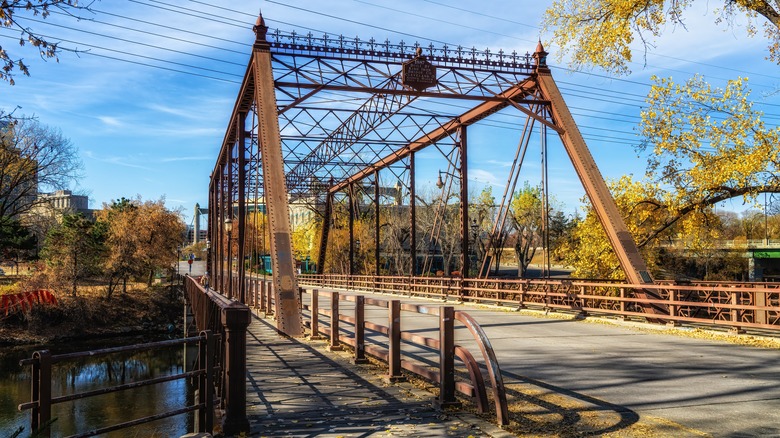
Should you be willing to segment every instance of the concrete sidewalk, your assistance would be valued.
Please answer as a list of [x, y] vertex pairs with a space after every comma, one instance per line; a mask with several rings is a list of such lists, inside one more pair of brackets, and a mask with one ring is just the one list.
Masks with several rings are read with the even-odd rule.
[[325, 341], [309, 343], [279, 335], [271, 322], [255, 316], [247, 332], [247, 410], [252, 436], [338, 437], [403, 436], [436, 437], [501, 437], [512, 436], [494, 425], [473, 415], [437, 411], [432, 404], [434, 397], [431, 393], [417, 389], [408, 383], [386, 385], [383, 380], [382, 370], [372, 365], [353, 365], [348, 360], [348, 355], [325, 351]]

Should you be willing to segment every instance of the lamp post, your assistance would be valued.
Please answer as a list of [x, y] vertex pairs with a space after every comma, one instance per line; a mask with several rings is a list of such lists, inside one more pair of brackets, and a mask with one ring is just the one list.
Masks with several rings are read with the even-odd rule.
[[[355, 260], [355, 265], [359, 266], [359, 252], [360, 254], [361, 243], [360, 239], [356, 239], [355, 242], [355, 255], [357, 260]], [[354, 269], [353, 272], [357, 270], [355, 269]]]
[[205, 286], [208, 291], [210, 282], [210, 278], [209, 276], [211, 271], [213, 271], [211, 265], [211, 244], [210, 240], [206, 240], [206, 268], [204, 276], [206, 277], [205, 282]]
[[[479, 261], [479, 256], [478, 252], [479, 246], [478, 238], [479, 226], [477, 223], [476, 219], [472, 219], [470, 227], [472, 232], [473, 249], [475, 257], [474, 263], [477, 270], [480, 270], [481, 268]], [[481, 273], [477, 271], [476, 276], [479, 277]]]
[[178, 245], [177, 247], [177, 251], [176, 270], [177, 278], [179, 277], [180, 273], [180, 268], [181, 252], [182, 248], [181, 245]]
[[226, 217], [224, 224], [224, 230], [227, 235], [227, 269], [228, 275], [227, 294], [228, 298], [232, 298], [233, 294], [232, 279], [232, 230], [233, 226], [231, 217]]

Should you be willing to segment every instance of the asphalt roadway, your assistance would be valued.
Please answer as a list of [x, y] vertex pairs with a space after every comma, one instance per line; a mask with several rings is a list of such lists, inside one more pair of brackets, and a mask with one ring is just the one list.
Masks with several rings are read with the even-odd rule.
[[[638, 324], [614, 324], [558, 318], [506, 309], [455, 305], [476, 318], [490, 338], [507, 385], [521, 384], [541, 393], [560, 395], [588, 409], [612, 412], [617, 419], [601, 432], [617, 432], [641, 420], [674, 425], [664, 436], [764, 437], [780, 437], [780, 350], [743, 346], [716, 339], [700, 339], [670, 334]], [[402, 329], [435, 337], [436, 318], [402, 312]], [[367, 307], [366, 320], [386, 324], [387, 314], [385, 309]], [[468, 331], [461, 326], [456, 331], [456, 342], [467, 347], [471, 345], [476, 356], [478, 352]], [[441, 301], [401, 298], [405, 302], [442, 305]], [[411, 351], [421, 357], [435, 363], [435, 356], [429, 352]], [[341, 312], [347, 314], [351, 303], [342, 303]], [[374, 295], [380, 299], [400, 298], [386, 295]], [[327, 300], [323, 298], [321, 307], [327, 308]]]

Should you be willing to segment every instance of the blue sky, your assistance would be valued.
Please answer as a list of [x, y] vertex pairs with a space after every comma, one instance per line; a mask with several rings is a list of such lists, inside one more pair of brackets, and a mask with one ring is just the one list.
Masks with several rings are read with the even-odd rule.
[[[739, 21], [732, 27], [716, 25], [712, 10], [719, 5], [699, 1], [686, 15], [686, 28], [668, 28], [642, 62], [642, 52], [636, 52], [630, 77], [612, 78], [598, 71], [572, 73], [555, 57], [556, 49], [538, 27], [548, 2], [433, 0], [333, 0], [317, 2], [300, 0], [264, 1], [103, 0], [92, 3], [93, 13], [81, 12], [82, 21], [55, 13], [45, 20], [31, 17], [19, 21], [78, 53], [62, 52], [58, 62], [41, 60], [30, 47], [18, 48], [18, 33], [0, 29], [0, 45], [30, 65], [31, 77], [16, 77], [16, 85], [0, 84], [0, 107], [8, 112], [18, 105], [17, 115], [35, 116], [44, 124], [57, 127], [77, 146], [84, 164], [84, 177], [72, 189], [89, 194], [92, 209], [119, 197], [165, 198], [170, 207], [182, 206], [189, 222], [195, 202], [206, 205], [209, 174], [213, 168], [246, 65], [254, 35], [251, 28], [260, 9], [271, 28], [399, 42], [427, 44], [431, 41], [497, 51], [531, 53], [540, 37], [551, 54], [553, 73], [605, 178], [616, 178], [629, 172], [641, 178], [646, 161], [635, 152], [638, 117], [652, 75], [671, 76], [681, 82], [698, 72], [717, 85], [737, 76], [749, 76], [754, 98], [762, 103], [769, 124], [780, 121], [779, 67], [767, 61], [764, 38], [748, 38]], [[473, 188], [491, 184], [499, 195], [507, 177], [507, 148], [513, 153], [519, 136], [515, 130], [485, 128], [485, 133], [471, 131], [469, 167]], [[570, 212], [584, 193], [558, 141], [550, 140], [550, 191]], [[531, 158], [521, 177], [536, 185], [539, 179], [538, 159]], [[722, 207], [741, 210], [741, 199]], [[437, 174], [417, 178], [432, 183]]]

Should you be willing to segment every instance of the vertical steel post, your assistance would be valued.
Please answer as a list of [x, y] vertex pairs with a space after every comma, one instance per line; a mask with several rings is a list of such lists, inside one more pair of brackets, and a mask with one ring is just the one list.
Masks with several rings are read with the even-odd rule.
[[217, 192], [216, 196], [217, 220], [215, 224], [215, 230], [217, 234], [217, 241], [213, 243], [217, 248], [216, 252], [217, 256], [215, 262], [217, 265], [217, 270], [213, 288], [219, 290], [220, 294], [224, 292], [224, 271], [225, 257], [224, 222], [225, 216], [224, 193], [224, 165], [220, 156], [219, 169], [219, 173], [217, 181]]
[[365, 356], [365, 297], [359, 294], [356, 298], [354, 312], [355, 310], [355, 325], [354, 329], [355, 341], [355, 348], [354, 352], [355, 354], [353, 362], [356, 364], [363, 364], [368, 363], [368, 359]]
[[248, 114], [243, 112], [239, 114], [236, 128], [238, 143], [237, 147], [238, 173], [238, 200], [237, 225], [238, 229], [237, 252], [237, 256], [238, 264], [237, 268], [238, 288], [237, 294], [240, 302], [246, 304], [246, 292], [244, 259], [246, 234], [246, 206], [245, 204], [247, 195], [246, 190], [246, 180], [247, 176], [246, 167], [246, 154], [247, 152], [245, 122]]
[[311, 332], [310, 339], [315, 340], [323, 339], [319, 332], [319, 289], [312, 289], [311, 307], [310, 311], [311, 313], [310, 320]]
[[411, 271], [410, 276], [415, 277], [417, 274], [417, 243], [416, 220], [416, 181], [415, 152], [411, 152], [409, 157], [410, 175], [410, 244], [411, 266]]
[[[324, 272], [324, 269], [326, 258], [329, 233], [331, 219], [333, 198], [333, 193], [328, 192], [326, 196], [325, 209], [323, 217], [322, 229], [320, 239], [320, 246], [317, 265], [317, 274], [321, 276]], [[331, 184], [332, 186], [332, 179]]]
[[33, 353], [32, 380], [32, 394], [33, 402], [37, 402], [37, 406], [33, 407], [31, 415], [31, 432], [35, 433], [38, 432], [36, 436], [51, 437], [51, 425], [49, 424], [51, 417], [51, 353], [47, 350], [41, 350]]
[[339, 334], [339, 293], [334, 291], [335, 292], [331, 292], [331, 325], [330, 342], [329, 349], [332, 351], [340, 351], [344, 348], [340, 345]]
[[401, 371], [401, 310], [401, 304], [400, 300], [391, 300], [388, 307], [388, 315], [389, 319], [388, 323], [389, 331], [388, 335], [389, 339], [388, 346], [389, 346], [388, 357], [388, 378], [391, 382], [404, 380]]
[[355, 268], [354, 257], [355, 253], [354, 230], [354, 213], [355, 215], [354, 206], [354, 184], [350, 184], [348, 190], [348, 212], [349, 216], [348, 221], [349, 243], [349, 276], [355, 276]]
[[440, 324], [439, 328], [440, 344], [439, 372], [440, 374], [440, 392], [437, 404], [438, 408], [459, 407], [461, 405], [457, 400], [455, 396], [454, 346], [454, 308], [451, 306], [445, 306], [440, 308]]
[[246, 412], [246, 330], [251, 321], [251, 313], [247, 307], [235, 302], [222, 310], [221, 321], [225, 329], [225, 365], [227, 380], [225, 387], [225, 415], [222, 425], [225, 435], [236, 435], [242, 432], [249, 433], [249, 424]]
[[[234, 217], [234, 192], [235, 184], [233, 170], [234, 162], [235, 158], [233, 152], [238, 146], [234, 145], [228, 149], [228, 154], [226, 158], [227, 180], [227, 194], [226, 199], [227, 203], [226, 207], [227, 211], [225, 220], [229, 220], [233, 221]], [[227, 296], [232, 299], [234, 295], [233, 284], [233, 260], [232, 241], [233, 231], [226, 231], [227, 237], [227, 267], [226, 271], [227, 287]]]
[[459, 127], [458, 131], [459, 135], [460, 165], [460, 199], [461, 219], [460, 224], [461, 246], [461, 275], [465, 278], [469, 278], [469, 260], [468, 256], [469, 244], [469, 240], [468, 236], [469, 230], [468, 174], [467, 169], [467, 127], [464, 125]]
[[254, 77], [256, 110], [258, 119], [258, 140], [260, 144], [267, 213], [271, 227], [271, 249], [273, 276], [278, 309], [277, 314], [278, 329], [289, 336], [300, 336], [304, 335], [301, 312], [299, 308], [295, 270], [292, 248], [287, 193], [274, 82], [270, 49], [270, 45], [266, 39], [267, 28], [261, 15], [254, 28], [256, 35], [251, 61]]
[[374, 238], [375, 244], [374, 252], [375, 258], [375, 282], [380, 273], [380, 202], [379, 173], [378, 169], [375, 173], [375, 189], [374, 193], [375, 201], [375, 234]]
[[198, 423], [197, 432], [206, 432], [210, 433], [213, 431], [214, 401], [214, 352], [215, 342], [212, 332], [207, 330], [200, 333], [200, 337], [206, 337], [199, 342], [198, 369], [205, 371], [198, 381], [198, 402], [203, 402], [204, 407], [198, 409]]

